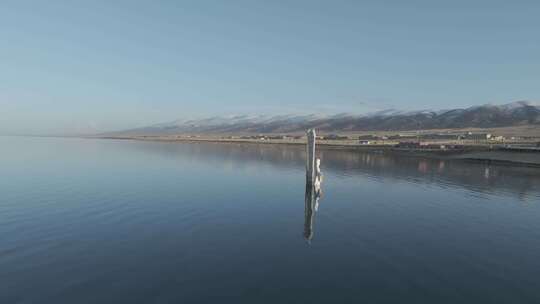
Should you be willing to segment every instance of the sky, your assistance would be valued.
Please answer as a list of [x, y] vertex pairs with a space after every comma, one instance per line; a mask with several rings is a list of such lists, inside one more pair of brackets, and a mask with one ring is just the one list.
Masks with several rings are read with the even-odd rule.
[[518, 100], [540, 101], [540, 1], [459, 0], [447, 1], [373, 1], [305, 0], [241, 1], [237, 0], [199, 1], [48, 1], [2, 0], [0, 4], [0, 134], [77, 134], [119, 130], [179, 119], [238, 114], [339, 113], [345, 112], [366, 113], [389, 108], [407, 110], [459, 108], [488, 103], [502, 104]]

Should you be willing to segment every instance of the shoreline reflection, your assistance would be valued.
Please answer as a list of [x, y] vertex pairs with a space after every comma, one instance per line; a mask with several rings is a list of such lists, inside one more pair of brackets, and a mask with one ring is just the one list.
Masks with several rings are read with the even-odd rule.
[[[540, 168], [504, 165], [473, 161], [446, 159], [441, 159], [360, 151], [352, 151], [325, 149], [320, 149], [318, 153], [321, 160], [324, 164], [325, 174], [328, 176], [353, 178], [366, 176], [380, 179], [400, 181], [412, 181], [423, 184], [433, 184], [462, 189], [479, 193], [510, 195], [521, 200], [525, 199], [536, 198], [540, 196]], [[154, 155], [158, 153], [166, 157], [177, 158], [181, 155], [216, 165], [225, 165], [249, 168], [262, 162], [274, 167], [305, 172], [305, 146], [295, 146], [259, 144], [188, 143], [133, 142], [140, 150]]]

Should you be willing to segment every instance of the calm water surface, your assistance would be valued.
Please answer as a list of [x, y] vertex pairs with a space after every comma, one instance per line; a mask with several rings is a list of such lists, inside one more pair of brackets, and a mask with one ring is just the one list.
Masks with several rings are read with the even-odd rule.
[[79, 139], [0, 137], [0, 303], [418, 303], [540, 303], [540, 169], [517, 168], [471, 163], [334, 151], [320, 151], [324, 180], [321, 198], [306, 197], [303, 148], [265, 145], [189, 144]]

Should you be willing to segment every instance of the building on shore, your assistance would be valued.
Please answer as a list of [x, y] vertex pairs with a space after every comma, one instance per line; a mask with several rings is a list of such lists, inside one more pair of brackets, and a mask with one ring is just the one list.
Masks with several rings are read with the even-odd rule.
[[504, 136], [494, 136], [492, 135], [489, 140], [492, 141], [498, 142], [502, 142], [506, 139], [505, 138]]
[[464, 137], [464, 139], [476, 141], [486, 141], [488, 140], [493, 136], [489, 133], [477, 133], [467, 132]]

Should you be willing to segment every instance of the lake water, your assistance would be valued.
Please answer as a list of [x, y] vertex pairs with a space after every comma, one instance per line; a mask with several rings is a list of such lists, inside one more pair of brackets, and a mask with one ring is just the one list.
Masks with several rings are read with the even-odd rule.
[[201, 143], [197, 144], [73, 139], [0, 137], [0, 303], [393, 303], [540, 303], [540, 169], [508, 167], [457, 161], [444, 161], [327, 150], [320, 152], [324, 181], [320, 198], [306, 197], [304, 147]]

